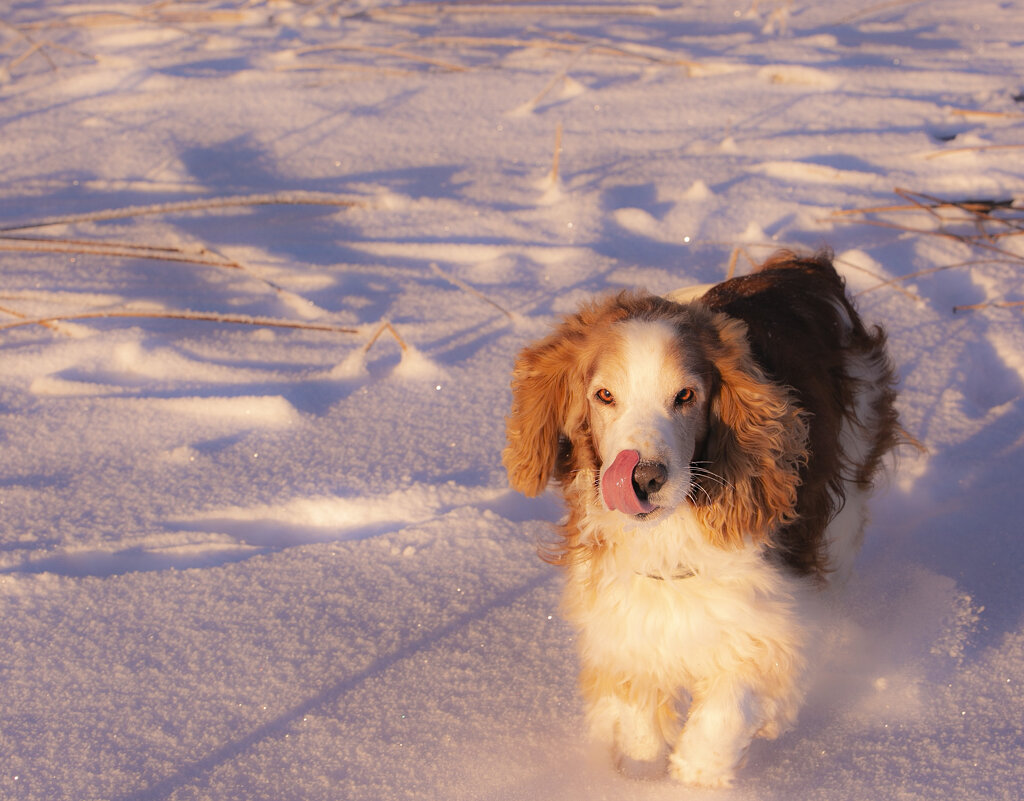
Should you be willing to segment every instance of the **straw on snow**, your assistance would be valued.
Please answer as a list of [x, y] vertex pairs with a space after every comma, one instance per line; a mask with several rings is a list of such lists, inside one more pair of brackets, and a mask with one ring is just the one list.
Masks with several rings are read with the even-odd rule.
[[419, 16], [455, 15], [466, 16], [507, 15], [586, 16], [659, 16], [663, 12], [658, 6], [637, 4], [625, 5], [551, 5], [531, 3], [492, 3], [486, 4], [454, 3], [414, 3], [402, 6], [387, 6], [360, 11], [359, 15], [388, 17], [396, 15]]
[[[21, 252], [60, 253], [80, 255], [95, 255], [125, 258], [134, 258], [223, 267], [244, 270], [243, 266], [235, 262], [219, 256], [204, 248], [192, 254], [174, 246], [143, 245], [127, 243], [55, 238], [31, 237], [13, 237], [0, 235], [0, 251]], [[210, 253], [211, 257], [204, 257], [203, 253]]]
[[19, 236], [7, 236], [0, 233], [0, 251], [15, 252], [60, 253], [80, 255], [107, 256], [117, 258], [140, 259], [225, 268], [238, 271], [259, 282], [282, 297], [296, 299], [312, 307], [313, 303], [271, 280], [255, 273], [251, 269], [204, 246], [191, 253], [178, 247], [72, 239]]
[[[883, 281], [858, 293], [863, 294], [887, 287], [899, 288], [899, 284], [915, 278], [948, 270], [985, 264], [1024, 264], [1024, 255], [1000, 246], [998, 241], [1024, 234], [1024, 215], [1018, 207], [1016, 199], [1001, 201], [972, 199], [957, 201], [896, 187], [894, 193], [908, 202], [901, 204], [894, 204], [837, 211], [830, 216], [833, 221], [854, 222], [901, 231], [916, 235], [937, 237], [956, 241], [970, 248], [976, 248], [996, 254], [994, 258], [976, 259], [924, 269]], [[868, 215], [899, 214], [908, 212], [925, 214], [937, 221], [938, 229], [918, 228], [889, 220], [873, 219]], [[1009, 308], [1023, 306], [1024, 302], [998, 301], [953, 306], [953, 311], [989, 308]], [[947, 226], [973, 223], [977, 232], [972, 234], [950, 231]], [[955, 211], [964, 216], [953, 217], [943, 215], [942, 211]]]
[[38, 220], [0, 226], [0, 233], [59, 225], [127, 218], [141, 216], [200, 211], [236, 207], [275, 205], [307, 205], [334, 206], [343, 208], [365, 206], [367, 200], [330, 193], [293, 191], [287, 192], [206, 198], [183, 201], [174, 201], [157, 204], [105, 209], [87, 213], [49, 217]]
[[472, 68], [429, 56], [425, 56], [392, 47], [379, 47], [347, 44], [343, 43], [334, 43], [307, 47], [296, 50], [295, 54], [299, 56], [330, 51], [338, 51], [362, 53], [378, 56], [388, 56], [438, 67], [450, 71], [464, 72]]
[[440, 268], [437, 263], [433, 262], [430, 265], [432, 272], [456, 287], [468, 293], [499, 310], [503, 314], [510, 319], [513, 319], [513, 314], [505, 308], [478, 290], [467, 283], [447, 273]]
[[[0, 324], [0, 330], [4, 330], [31, 325], [44, 325], [68, 321], [94, 319], [163, 319], [208, 322], [328, 332], [332, 333], [359, 334], [361, 329], [352, 327], [326, 323], [303, 322], [245, 315], [183, 311], [106, 310], [91, 312], [77, 312], [32, 318], [23, 318], [15, 321]], [[16, 311], [3, 310], [20, 317]], [[380, 335], [379, 331], [374, 337], [374, 341]]]
[[[576, 53], [584, 49], [595, 55], [631, 58], [671, 66], [700, 66], [695, 62], [680, 58], [668, 51], [648, 45], [602, 38], [581, 39], [567, 33], [560, 33], [551, 38], [519, 38], [484, 36], [430, 36], [416, 39], [418, 45], [434, 45], [455, 49], [489, 49], [502, 48], [524, 50], [537, 49]], [[294, 50], [296, 55], [307, 55], [311, 53], [338, 50], [361, 52], [377, 52], [381, 54], [421, 59], [434, 63], [430, 58], [388, 48], [372, 48], [342, 43], [317, 45]], [[452, 69], [469, 69], [463, 66], [444, 61], [436, 61], [437, 65]]]
[[[995, 243], [1000, 240], [1024, 234], [1024, 213], [1014, 205], [1016, 200], [1001, 201], [981, 200], [952, 201], [896, 187], [894, 192], [909, 203], [836, 211], [831, 216], [831, 221], [854, 222], [899, 230], [907, 233], [953, 239], [966, 245], [992, 251], [1015, 261], [1024, 261], [1024, 255], [1008, 250]], [[916, 228], [906, 224], [879, 219], [872, 219], [868, 215], [899, 213], [902, 212], [917, 212], [926, 214], [938, 222], [938, 229]], [[975, 223], [977, 234], [959, 233], [949, 230], [948, 226], [971, 222]], [[940, 214], [944, 210], [955, 210], [967, 216], [953, 218]], [[998, 210], [1006, 211], [1008, 216], [999, 216], [994, 213]], [[1004, 230], [991, 230], [989, 226], [1000, 227]]]
[[956, 305], [952, 307], [954, 313], [961, 311], [972, 310], [978, 310], [988, 308], [1011, 308], [1024, 307], [1024, 301], [992, 301], [974, 304]]

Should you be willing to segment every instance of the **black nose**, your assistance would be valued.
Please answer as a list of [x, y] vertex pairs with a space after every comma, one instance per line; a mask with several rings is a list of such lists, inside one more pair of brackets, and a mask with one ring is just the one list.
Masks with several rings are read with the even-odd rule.
[[634, 487], [639, 497], [644, 498], [659, 491], [668, 479], [668, 472], [665, 465], [659, 462], [641, 461], [634, 470], [632, 477]]

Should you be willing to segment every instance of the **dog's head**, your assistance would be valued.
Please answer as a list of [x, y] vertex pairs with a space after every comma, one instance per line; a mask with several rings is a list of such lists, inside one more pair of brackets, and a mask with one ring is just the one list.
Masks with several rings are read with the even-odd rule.
[[806, 453], [807, 428], [787, 390], [772, 383], [751, 357], [744, 324], [696, 303], [680, 305], [656, 296], [625, 293], [585, 306], [547, 337], [520, 353], [513, 375], [513, 405], [508, 420], [504, 461], [513, 487], [529, 496], [541, 493], [552, 475], [568, 483], [581, 470], [595, 477], [592, 501], [641, 523], [663, 517], [686, 503], [694, 509], [711, 535], [723, 543], [765, 538], [794, 516], [799, 466]]

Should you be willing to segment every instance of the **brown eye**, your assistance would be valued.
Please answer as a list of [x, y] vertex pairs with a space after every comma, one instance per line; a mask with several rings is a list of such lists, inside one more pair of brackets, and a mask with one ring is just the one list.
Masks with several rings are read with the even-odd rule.
[[689, 405], [695, 401], [696, 395], [693, 389], [689, 388], [684, 388], [677, 393], [674, 400], [675, 407], [680, 407]]
[[601, 388], [595, 393], [595, 397], [602, 403], [608, 405], [612, 404], [614, 401], [614, 396], [607, 388]]

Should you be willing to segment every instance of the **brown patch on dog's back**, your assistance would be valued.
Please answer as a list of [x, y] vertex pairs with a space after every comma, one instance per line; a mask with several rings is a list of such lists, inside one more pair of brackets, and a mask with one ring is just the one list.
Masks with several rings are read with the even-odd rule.
[[[777, 381], [792, 388], [797, 403], [812, 414], [808, 457], [800, 472], [801, 485], [797, 507], [798, 518], [778, 531], [776, 542], [786, 563], [801, 573], [822, 575], [828, 570], [823, 540], [825, 526], [844, 505], [843, 478], [868, 489], [885, 454], [899, 443], [900, 433], [895, 406], [895, 373], [885, 350], [886, 333], [879, 327], [867, 330], [845, 292], [845, 284], [835, 270], [827, 251], [805, 259], [785, 250], [772, 257], [754, 273], [718, 284], [701, 297], [702, 304], [745, 322], [754, 359]], [[883, 377], [873, 411], [878, 429], [866, 463], [855, 471], [846, 461], [840, 445], [840, 431], [844, 416], [854, 415], [849, 400], [855, 397], [853, 377], [843, 367], [856, 354], [875, 364]]]

